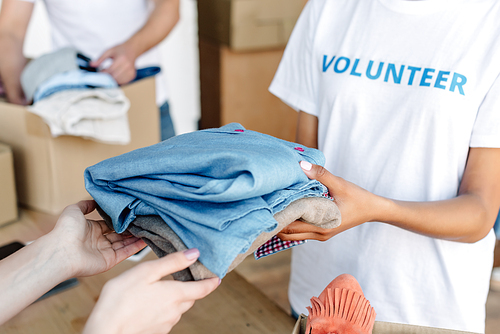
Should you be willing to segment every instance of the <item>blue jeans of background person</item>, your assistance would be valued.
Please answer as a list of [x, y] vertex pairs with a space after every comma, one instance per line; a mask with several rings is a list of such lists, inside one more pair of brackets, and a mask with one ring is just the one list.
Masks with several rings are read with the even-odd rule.
[[[160, 137], [161, 141], [165, 140], [174, 136], [175, 136], [175, 129], [171, 117], [169, 107], [169, 102], [167, 101], [159, 107], [160, 117]], [[141, 68], [136, 70], [136, 76], [133, 81], [134, 82], [160, 73], [161, 68], [157, 66], [151, 66], [149, 67]]]
[[215, 274], [222, 278], [235, 257], [240, 253], [245, 252], [258, 235], [276, 228], [277, 223], [273, 216], [295, 200], [307, 197], [322, 197], [328, 190], [318, 181], [308, 179], [298, 164], [302, 159], [318, 165], [324, 165], [324, 156], [320, 151], [245, 129], [240, 124], [232, 123], [221, 128], [197, 131], [173, 137], [160, 143], [105, 160], [85, 170], [85, 183], [87, 190], [100, 206], [110, 216], [116, 233], [122, 233], [138, 215], [159, 215], [189, 248], [197, 247], [200, 251], [200, 262]]
[[175, 136], [175, 129], [171, 117], [169, 109], [169, 102], [167, 101], [162, 105], [161, 105], [159, 109], [160, 115], [160, 125], [161, 141], [165, 140], [174, 136]]
[[291, 316], [296, 320], [298, 319], [300, 315], [292, 308], [291, 309]]
[[500, 240], [500, 212], [499, 215], [497, 217], [494, 227], [494, 229], [497, 239]]

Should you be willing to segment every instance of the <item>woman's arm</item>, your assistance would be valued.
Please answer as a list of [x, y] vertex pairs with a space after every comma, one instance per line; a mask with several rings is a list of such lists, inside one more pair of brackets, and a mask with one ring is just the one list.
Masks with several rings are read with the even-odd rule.
[[93, 211], [95, 207], [95, 201], [82, 201], [75, 205], [68, 206], [63, 212], [53, 230], [35, 241], [6, 258], [0, 261], [0, 324], [5, 322], [35, 301], [52, 288], [63, 281], [72, 277], [90, 276], [106, 271], [146, 246], [143, 241], [135, 237], [125, 238], [110, 230], [103, 221], [87, 220], [84, 215]]
[[173, 29], [179, 20], [179, 0], [154, 0], [155, 7], [148, 20], [142, 28], [129, 39], [123, 43], [107, 50], [103, 53], [99, 59], [91, 63], [91, 66], [99, 67], [103, 61], [109, 58], [113, 60], [113, 64], [102, 71], [111, 74], [120, 85], [125, 84], [134, 79], [136, 74], [135, 65], [135, 60], [142, 54], [161, 42]]
[[[0, 324], [4, 323], [35, 301], [46, 292], [61, 282], [72, 277], [90, 276], [106, 271], [146, 246], [143, 241], [135, 237], [124, 237], [109, 229], [103, 221], [87, 220], [84, 215], [93, 211], [96, 205], [94, 201], [82, 201], [75, 205], [68, 206], [63, 212], [53, 230], [0, 262]], [[204, 297], [215, 290], [221, 279], [213, 278], [195, 282], [180, 282], [161, 279], [166, 276], [186, 268], [195, 262], [199, 256], [198, 249], [190, 249], [183, 252], [172, 253], [158, 260], [145, 262], [138, 265], [106, 283], [99, 299], [87, 322], [84, 333], [107, 333], [168, 333], [195, 301]]]
[[485, 237], [491, 230], [498, 214], [500, 203], [500, 149], [494, 148], [470, 148], [466, 167], [457, 197], [448, 200], [429, 202], [411, 202], [386, 200], [385, 212], [381, 212], [380, 220], [402, 228], [422, 234], [438, 238], [470, 243], [478, 241]]
[[0, 76], [2, 79], [8, 101], [17, 104], [26, 104], [20, 81], [20, 75], [25, 66], [27, 61], [23, 54], [23, 45], [26, 32], [32, 13], [34, 5], [28, 2], [16, 0], [3, 0], [0, 15]]
[[[342, 226], [328, 231], [304, 223], [294, 222], [277, 235], [284, 240], [292, 240], [309, 239], [326, 240], [343, 231], [366, 222], [374, 221], [383, 222], [417, 233], [436, 238], [471, 243], [478, 241], [485, 237], [492, 228], [500, 206], [500, 149], [492, 148], [470, 148], [466, 167], [457, 197], [447, 200], [427, 202], [420, 202], [398, 201], [375, 195], [339, 177], [334, 176], [323, 167], [302, 163], [303, 168], [308, 177], [315, 179], [327, 186], [342, 214]], [[317, 132], [317, 127], [312, 129], [299, 124], [297, 138], [308, 138], [313, 133]], [[306, 114], [305, 118], [316, 118]], [[308, 124], [314, 123], [309, 119]]]
[[311, 148], [318, 148], [318, 118], [310, 114], [300, 111], [298, 117], [297, 123], [296, 138], [296, 142]]

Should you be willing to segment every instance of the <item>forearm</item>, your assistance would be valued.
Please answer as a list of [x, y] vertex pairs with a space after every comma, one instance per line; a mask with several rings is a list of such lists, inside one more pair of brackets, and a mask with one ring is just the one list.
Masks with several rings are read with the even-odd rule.
[[491, 231], [498, 213], [500, 204], [500, 171], [497, 167], [500, 163], [500, 149], [486, 148], [471, 148], [465, 171], [461, 181], [457, 196], [450, 199], [438, 201], [414, 202], [394, 200], [376, 195], [340, 177], [333, 175], [323, 167], [301, 162], [301, 166], [308, 177], [317, 180], [325, 185], [334, 199], [342, 215], [342, 224], [337, 228], [326, 230], [319, 228], [311, 228], [308, 224], [295, 222], [281, 231], [279, 237], [283, 240], [294, 240], [313, 239], [324, 241], [342, 232], [367, 222], [383, 222], [410, 231], [431, 237], [467, 243], [477, 242], [483, 238]]
[[396, 201], [389, 202], [386, 213], [387, 217], [382, 217], [382, 221], [422, 234], [438, 238], [470, 243], [478, 241], [485, 237], [493, 227], [499, 209], [500, 197], [500, 171], [497, 166], [500, 162], [500, 149], [492, 148], [470, 148], [465, 171], [460, 186], [457, 197], [447, 200], [421, 203]]
[[420, 234], [436, 238], [468, 243], [472, 243], [480, 240], [486, 236], [493, 226], [498, 209], [489, 209], [487, 204], [482, 201], [480, 197], [472, 194], [465, 194], [449, 200], [426, 202], [412, 202], [384, 199], [380, 199], [380, 205], [375, 217], [371, 220], [384, 222]]
[[14, 36], [8, 33], [0, 33], [0, 53], [0, 74], [6, 93], [8, 102], [18, 104], [24, 104], [24, 94], [23, 94], [20, 80], [20, 76], [25, 66], [27, 61], [22, 52], [23, 42]]
[[71, 278], [70, 267], [67, 263], [65, 253], [54, 241], [50, 235], [46, 235], [27, 246], [0, 262], [0, 324], [4, 323], [35, 301], [50, 289], [66, 279]]
[[318, 119], [317, 117], [302, 111], [298, 113], [296, 136], [295, 141], [300, 144], [304, 145], [311, 148], [318, 148]]
[[161, 42], [172, 30], [179, 20], [179, 0], [159, 0], [155, 2], [155, 7], [146, 23], [140, 30], [124, 43], [132, 49], [134, 50], [135, 57], [137, 57], [148, 50]]

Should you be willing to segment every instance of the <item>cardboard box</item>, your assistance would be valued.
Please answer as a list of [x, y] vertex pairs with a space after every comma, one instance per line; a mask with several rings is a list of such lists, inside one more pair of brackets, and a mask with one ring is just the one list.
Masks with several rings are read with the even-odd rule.
[[18, 216], [17, 207], [13, 161], [13, 155], [10, 147], [4, 144], [0, 143], [0, 225], [16, 220]]
[[268, 134], [289, 141], [294, 141], [298, 114], [267, 90], [273, 78], [283, 54], [284, 49], [268, 50], [246, 53], [236, 52], [227, 47], [200, 39], [200, 73], [201, 113], [200, 128], [207, 128], [218, 127], [233, 122], [238, 122], [248, 129]]
[[127, 145], [109, 145], [77, 137], [70, 136], [52, 137], [49, 128], [41, 118], [29, 112], [21, 106], [0, 102], [0, 141], [9, 144], [13, 150], [17, 193], [19, 203], [33, 209], [52, 214], [59, 214], [65, 206], [90, 197], [85, 189], [83, 175], [85, 168], [105, 159], [142, 147], [157, 143], [160, 137], [159, 120], [159, 113], [155, 100], [155, 79], [151, 77], [123, 87], [124, 92], [131, 102], [131, 106], [128, 114], [131, 134], [131, 143]]
[[[383, 322], [377, 322], [376, 320], [373, 330], [372, 334], [474, 334], [469, 332], [458, 331], [443, 329], [426, 327]], [[306, 325], [307, 321], [307, 316], [301, 314], [295, 325], [294, 329], [292, 334], [305, 334]]]
[[285, 46], [296, 22], [307, 0], [204, 0], [198, 2], [199, 33], [201, 37], [229, 46], [232, 50], [245, 51], [281, 47]]

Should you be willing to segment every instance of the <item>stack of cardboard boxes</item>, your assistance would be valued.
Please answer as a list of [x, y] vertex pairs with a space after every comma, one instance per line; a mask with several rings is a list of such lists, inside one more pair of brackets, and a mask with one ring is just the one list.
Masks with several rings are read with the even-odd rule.
[[304, 5], [305, 0], [205, 0], [199, 2], [199, 27], [200, 37], [226, 45], [235, 51], [251, 51], [283, 47], [285, 46]]
[[[13, 154], [14, 170], [18, 201], [22, 206], [39, 211], [56, 215], [60, 213], [64, 207], [90, 197], [85, 189], [83, 175], [85, 168], [105, 159], [142, 147], [158, 143], [160, 136], [159, 131], [159, 115], [155, 100], [155, 85], [154, 78], [148, 78], [123, 87], [124, 92], [131, 102], [131, 106], [128, 113], [131, 135], [131, 142], [127, 145], [109, 145], [78, 137], [64, 136], [53, 138], [48, 127], [41, 118], [29, 112], [25, 107], [11, 104], [4, 102], [0, 102], [0, 141], [10, 146]], [[0, 205], [4, 204], [3, 196], [8, 197], [5, 203], [9, 203], [10, 211], [0, 208], [0, 221], [7, 219], [15, 219], [16, 213], [12, 213], [2, 219], [4, 212], [12, 212], [12, 204], [16, 201], [11, 192], [7, 193], [5, 185], [12, 184], [13, 176], [6, 180], [0, 179]], [[9, 155], [0, 146], [0, 177], [5, 177], [2, 172], [8, 163], [3, 162], [2, 157]]]
[[285, 46], [304, 5], [307, 0], [206, 0], [198, 2], [200, 53], [201, 101], [201, 128], [216, 127], [237, 121], [247, 128], [288, 140], [294, 140], [297, 117], [297, 113], [267, 91], [281, 59]]

